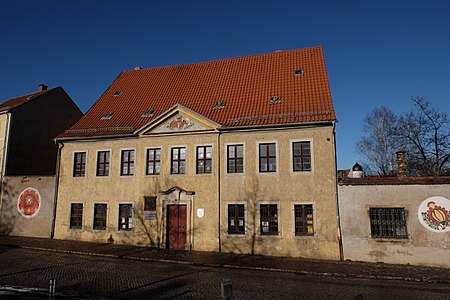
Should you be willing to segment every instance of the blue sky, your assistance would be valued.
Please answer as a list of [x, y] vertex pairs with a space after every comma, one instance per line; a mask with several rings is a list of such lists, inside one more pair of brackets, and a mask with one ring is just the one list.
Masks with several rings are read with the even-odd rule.
[[355, 144], [363, 134], [362, 120], [373, 108], [383, 105], [398, 113], [407, 112], [411, 107], [411, 97], [420, 96], [427, 98], [435, 106], [450, 114], [450, 1], [442, 0], [414, 1], [281, 1], [110, 1], [33, 1], [1, 1], [0, 10], [0, 102], [37, 90], [37, 84], [44, 83], [51, 87], [62, 86], [83, 111], [87, 111], [122, 71], [132, 69], [136, 66], [151, 67], [191, 63], [321, 45], [324, 49], [332, 95], [338, 119], [337, 132], [338, 169], [350, 168], [360, 158], [355, 151]]

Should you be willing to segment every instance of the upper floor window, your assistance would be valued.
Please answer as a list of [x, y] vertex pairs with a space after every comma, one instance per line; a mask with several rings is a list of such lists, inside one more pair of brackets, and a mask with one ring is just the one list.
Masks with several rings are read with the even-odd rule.
[[119, 225], [118, 230], [122, 230], [127, 231], [132, 229], [133, 227], [132, 208], [132, 204], [119, 204], [119, 218], [118, 223]]
[[133, 150], [122, 150], [121, 153], [121, 168], [120, 175], [123, 176], [129, 176], [134, 175], [135, 152], [134, 150]]
[[176, 147], [171, 149], [171, 174], [185, 174], [186, 170], [186, 148], [184, 147]]
[[293, 156], [293, 170], [294, 172], [301, 171], [311, 171], [311, 148], [310, 143], [309, 141], [306, 141], [302, 142], [293, 142], [293, 152], [292, 150]]
[[105, 204], [94, 204], [94, 212], [93, 229], [96, 230], [106, 230], [106, 225], [107, 209], [107, 205]]
[[146, 171], [146, 175], [156, 175], [160, 174], [161, 154], [161, 149], [159, 148], [155, 148], [151, 149], [147, 149], [147, 160]]
[[274, 143], [263, 143], [259, 144], [259, 172], [276, 172], [276, 144]]
[[97, 155], [97, 161], [96, 176], [109, 176], [110, 162], [110, 151], [99, 151]]
[[408, 238], [406, 223], [406, 217], [405, 208], [370, 208], [370, 214], [371, 236], [374, 238], [381, 238], [404, 239]]
[[278, 213], [277, 204], [261, 204], [260, 207], [260, 221], [261, 235], [278, 235]]
[[197, 174], [210, 173], [212, 172], [212, 146], [198, 146], [197, 149], [197, 165], [196, 163]]
[[83, 177], [85, 176], [86, 160], [86, 152], [75, 152], [74, 155], [73, 175], [75, 177]]
[[311, 204], [308, 204], [304, 205], [294, 205], [295, 217], [295, 235], [298, 236], [313, 236], [314, 234], [313, 217], [313, 205]]
[[227, 172], [230, 173], [243, 173], [243, 146], [242, 144], [239, 144], [235, 145], [228, 145], [227, 148]]

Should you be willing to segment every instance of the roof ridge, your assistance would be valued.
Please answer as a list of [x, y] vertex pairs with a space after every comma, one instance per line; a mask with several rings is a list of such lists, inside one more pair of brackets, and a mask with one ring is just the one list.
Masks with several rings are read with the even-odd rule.
[[120, 72], [123, 73], [140, 72], [149, 70], [164, 69], [174, 68], [186, 66], [194, 66], [225, 62], [233, 60], [242, 60], [249, 59], [257, 57], [271, 56], [285, 54], [290, 54], [294, 52], [304, 52], [318, 48], [323, 51], [323, 46], [313, 46], [313, 47], [282, 50], [276, 50], [273, 52], [256, 54], [252, 54], [243, 56], [238, 56], [226, 58], [212, 60], [195, 62], [191, 63], [178, 64], [165, 66], [159, 66], [137, 69], [127, 70]]

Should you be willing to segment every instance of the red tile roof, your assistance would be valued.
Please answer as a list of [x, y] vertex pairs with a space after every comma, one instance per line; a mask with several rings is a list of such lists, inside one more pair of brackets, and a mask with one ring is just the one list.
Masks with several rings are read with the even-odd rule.
[[8, 100], [0, 105], [0, 112], [7, 111], [8, 111], [21, 105], [36, 98], [41, 95], [46, 93], [52, 90], [52, 89], [48, 90], [45, 90], [26, 95], [15, 98]]
[[[321, 47], [292, 50], [192, 64], [135, 70], [122, 72], [107, 90], [78, 123], [58, 138], [69, 138], [131, 134], [175, 105], [180, 104], [197, 113], [225, 127], [233, 127], [306, 122], [336, 121], [327, 75], [323, 52]], [[155, 112], [150, 119], [141, 116], [151, 108]], [[276, 104], [269, 103], [272, 96], [278, 96], [280, 101]], [[217, 102], [223, 102], [224, 108], [212, 109]], [[110, 112], [114, 113], [110, 119], [101, 119]], [[303, 75], [294, 75], [295, 70], [303, 70]], [[117, 91], [122, 91], [120, 95], [114, 96]]]
[[350, 178], [346, 177], [339, 182], [340, 185], [431, 185], [446, 184], [450, 184], [450, 177], [403, 177], [371, 176], [360, 178]]

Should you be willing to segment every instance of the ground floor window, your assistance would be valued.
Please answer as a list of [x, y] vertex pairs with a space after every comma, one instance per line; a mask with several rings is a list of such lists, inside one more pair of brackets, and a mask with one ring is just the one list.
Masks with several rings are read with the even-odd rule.
[[106, 223], [107, 209], [107, 205], [105, 204], [94, 204], [94, 212], [93, 229], [96, 230], [106, 230]]
[[118, 230], [125, 230], [123, 231], [131, 230], [133, 226], [132, 211], [132, 204], [119, 204], [119, 218], [118, 222], [119, 226]]
[[277, 204], [261, 204], [260, 207], [260, 221], [261, 235], [278, 235], [278, 213]]
[[303, 204], [299, 205], [294, 205], [295, 215], [295, 235], [298, 236], [313, 236], [314, 234], [313, 217], [313, 205], [311, 204]]
[[70, 219], [70, 228], [73, 229], [82, 229], [82, 222], [83, 208], [83, 204], [81, 203], [73, 203], [71, 204]]
[[404, 208], [370, 208], [370, 213], [371, 235], [374, 238], [383, 238], [404, 239], [408, 238], [406, 223], [406, 214]]
[[156, 211], [156, 201], [157, 197], [155, 196], [144, 196], [144, 211]]
[[244, 211], [245, 209], [243, 204], [229, 204], [228, 207], [228, 234], [245, 234], [245, 216]]

